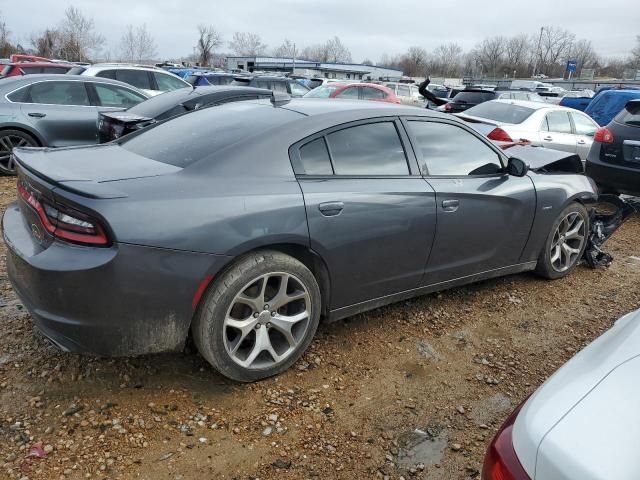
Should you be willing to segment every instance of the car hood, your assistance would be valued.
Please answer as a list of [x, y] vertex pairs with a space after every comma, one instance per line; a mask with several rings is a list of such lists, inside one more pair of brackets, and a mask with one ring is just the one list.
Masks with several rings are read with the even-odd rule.
[[39, 177], [61, 188], [91, 197], [102, 198], [112, 198], [124, 195], [113, 186], [114, 181], [158, 176], [180, 172], [181, 168], [144, 157], [130, 152], [116, 144], [106, 144], [87, 147], [45, 148], [20, 148], [13, 151], [19, 165]]
[[[536, 472], [536, 465], [554, 465], [553, 457], [546, 454], [562, 442], [570, 441], [562, 446], [569, 453], [577, 439], [567, 440], [567, 432], [583, 421], [583, 426], [575, 431], [581, 442], [608, 442], [629, 441], [634, 448], [638, 442], [632, 442], [631, 436], [640, 441], [638, 424], [640, 420], [637, 404], [640, 400], [640, 383], [638, 373], [640, 350], [640, 314], [637, 310], [623, 317], [609, 330], [580, 352], [553, 375], [531, 396], [516, 419], [513, 432], [513, 445], [520, 461], [527, 472]], [[600, 478], [629, 478], [614, 475], [599, 477], [577, 474], [570, 477], [583, 479]], [[615, 438], [608, 437], [612, 427], [622, 435]], [[624, 408], [628, 399], [637, 403], [633, 408]], [[552, 478], [560, 480], [566, 477], [551, 475], [537, 478]], [[635, 453], [628, 461], [639, 462]], [[580, 458], [581, 462], [590, 463], [591, 459]], [[606, 423], [621, 422], [615, 426]]]

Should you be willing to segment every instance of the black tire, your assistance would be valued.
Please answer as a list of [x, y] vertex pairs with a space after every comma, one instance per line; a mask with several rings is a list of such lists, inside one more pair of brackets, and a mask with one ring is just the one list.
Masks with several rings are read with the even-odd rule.
[[[251, 382], [279, 374], [294, 364], [311, 343], [318, 326], [321, 309], [321, 296], [317, 282], [312, 273], [302, 263], [287, 255], [274, 251], [259, 251], [240, 258], [229, 268], [209, 287], [197, 312], [191, 327], [195, 344], [201, 354], [215, 369], [228, 378], [241, 382]], [[227, 350], [226, 344], [229, 326], [225, 327], [225, 320], [238, 303], [237, 295], [247, 291], [247, 285], [254, 285], [250, 282], [272, 273], [276, 278], [282, 273], [292, 276], [296, 285], [302, 286], [308, 294], [309, 305], [304, 300], [308, 318], [303, 331], [299, 333], [299, 343], [278, 363], [261, 367], [247, 368], [239, 364]], [[257, 326], [257, 330], [264, 328], [267, 335], [279, 335], [278, 331], [268, 323]], [[250, 335], [254, 334], [253, 345], [255, 345], [258, 333], [251, 331], [239, 344], [246, 341], [251, 345]], [[254, 313], [242, 322], [253, 321], [250, 317], [256, 318]], [[268, 314], [270, 309], [266, 308], [259, 315]], [[264, 281], [268, 283], [270, 277], [265, 277]], [[275, 360], [272, 354], [267, 356]], [[268, 298], [266, 292], [263, 298]]]
[[[583, 255], [585, 250], [589, 233], [589, 216], [587, 210], [582, 204], [576, 203], [572, 203], [565, 208], [558, 216], [554, 222], [539, 257], [535, 272], [542, 277], [549, 279], [558, 279], [564, 277], [573, 271]], [[555, 236], [561, 223], [565, 218], [573, 214], [577, 214], [582, 219], [584, 226], [584, 239], [579, 250], [579, 254], [571, 261], [569, 266], [565, 270], [559, 271], [554, 266], [552, 262], [552, 255], [551, 251]]]
[[28, 147], [39, 146], [37, 140], [31, 135], [19, 130], [8, 129], [0, 131], [0, 174], [7, 175], [16, 175], [15, 166], [10, 157], [10, 145], [24, 147]]

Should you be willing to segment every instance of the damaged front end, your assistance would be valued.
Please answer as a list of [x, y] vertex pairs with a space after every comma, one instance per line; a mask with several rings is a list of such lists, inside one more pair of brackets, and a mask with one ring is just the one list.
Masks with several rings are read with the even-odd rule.
[[631, 215], [637, 211], [633, 205], [617, 195], [607, 194], [599, 196], [598, 205], [603, 205], [610, 211], [602, 212], [593, 207], [590, 212], [590, 232], [587, 241], [587, 245], [584, 254], [584, 258], [586, 262], [591, 268], [606, 267], [612, 263], [613, 259], [612, 255], [602, 250], [602, 246], [612, 235]]

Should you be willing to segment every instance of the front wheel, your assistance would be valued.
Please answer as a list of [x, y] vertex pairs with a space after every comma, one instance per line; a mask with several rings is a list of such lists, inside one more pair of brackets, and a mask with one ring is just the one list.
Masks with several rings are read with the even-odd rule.
[[319, 322], [321, 298], [318, 285], [313, 275], [302, 263], [287, 255], [273, 251], [264, 251], [246, 255], [219, 277], [209, 289], [194, 319], [192, 330], [195, 343], [201, 354], [222, 374], [236, 381], [249, 382], [275, 375], [289, 368], [302, 354], [311, 343]]
[[0, 132], [0, 173], [7, 175], [15, 175], [15, 165], [12, 153], [13, 149], [19, 147], [27, 147], [38, 146], [37, 141], [30, 135], [19, 130], [4, 130]]
[[565, 208], [560, 214], [553, 225], [538, 260], [536, 271], [539, 275], [549, 279], [561, 278], [569, 274], [575, 267], [583, 256], [589, 232], [589, 216], [585, 207], [578, 203], [573, 203]]

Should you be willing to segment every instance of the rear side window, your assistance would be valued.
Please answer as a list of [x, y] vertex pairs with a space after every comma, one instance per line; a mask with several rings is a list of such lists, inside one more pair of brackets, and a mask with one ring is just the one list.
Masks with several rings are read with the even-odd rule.
[[84, 82], [78, 81], [46, 81], [32, 84], [29, 90], [30, 102], [40, 104], [74, 105], [75, 106], [89, 106], [90, 104], [86, 88]]
[[415, 140], [420, 164], [428, 170], [426, 174], [436, 176], [451, 176], [492, 175], [501, 172], [502, 166], [498, 154], [483, 142], [467, 131], [454, 125], [422, 121], [409, 121], [409, 126]]
[[409, 171], [404, 149], [395, 126], [393, 122], [381, 122], [355, 126], [334, 132], [326, 136], [331, 154], [336, 175], [408, 175]]
[[508, 103], [490, 101], [479, 104], [465, 111], [465, 115], [473, 116], [496, 121], [502, 123], [519, 124], [526, 120], [534, 111], [534, 109]]
[[[31, 67], [21, 66], [19, 67], [25, 75], [32, 74], [36, 74], [43, 73], [43, 67]], [[57, 72], [55, 73], [59, 73], [61, 72]]]
[[571, 116], [573, 120], [577, 135], [594, 136], [597, 129], [598, 128], [595, 123], [589, 118], [585, 115], [580, 114], [572, 112]]
[[300, 157], [302, 166], [304, 171], [300, 173], [307, 175], [329, 175], [333, 174], [331, 163], [324, 137], [321, 137], [300, 147]]
[[356, 87], [349, 87], [344, 90], [336, 95], [336, 98], [347, 99], [357, 99], [359, 98], [358, 93], [358, 88]]
[[28, 95], [29, 87], [23, 87], [7, 95], [7, 97], [11, 102], [22, 103], [28, 102], [29, 100], [28, 101], [29, 96]]
[[153, 88], [151, 84], [148, 72], [143, 70], [135, 70], [124, 69], [120, 70], [115, 70], [115, 79], [123, 82], [127, 83], [136, 87], [142, 89], [152, 90]]
[[571, 134], [572, 132], [571, 126], [569, 118], [568, 113], [564, 111], [558, 111], [554, 112], [551, 112], [547, 114], [545, 122], [543, 122], [543, 131], [546, 125], [546, 131], [558, 133], [564, 133]]
[[369, 100], [374, 99], [383, 99], [386, 97], [386, 93], [381, 90], [371, 87], [363, 87], [361, 88], [362, 98], [365, 99]]
[[116, 78], [115, 73], [117, 71], [113, 70], [104, 70], [99, 72], [95, 75], [98, 77], [105, 78], [114, 79]]
[[164, 91], [170, 91], [182, 88], [189, 87], [185, 83], [178, 78], [172, 75], [158, 72], [153, 72], [157, 85], [159, 90]]
[[95, 90], [101, 105], [108, 107], [121, 107], [128, 108], [146, 100], [146, 98], [133, 91], [114, 85], [94, 83]]
[[615, 121], [618, 123], [634, 127], [640, 127], [640, 102], [629, 102], [621, 112], [615, 117]]

